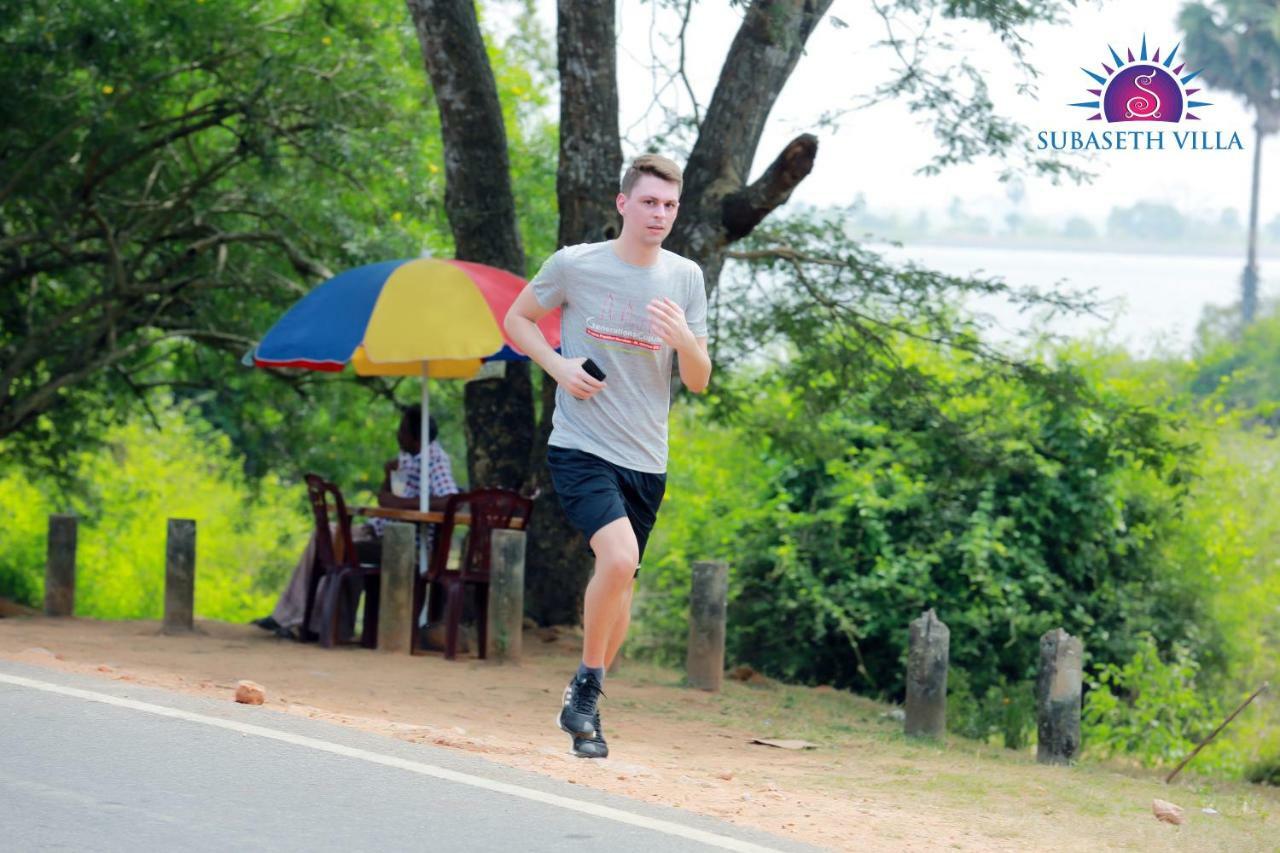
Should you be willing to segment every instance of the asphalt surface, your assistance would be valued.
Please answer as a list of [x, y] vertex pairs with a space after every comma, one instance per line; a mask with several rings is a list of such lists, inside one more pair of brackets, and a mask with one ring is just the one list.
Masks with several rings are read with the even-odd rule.
[[0, 851], [119, 851], [252, 849], [279, 851], [547, 851], [586, 850], [679, 852], [723, 849], [804, 851], [815, 849], [698, 815], [609, 795], [495, 764], [467, 754], [400, 741], [268, 710], [0, 661]]

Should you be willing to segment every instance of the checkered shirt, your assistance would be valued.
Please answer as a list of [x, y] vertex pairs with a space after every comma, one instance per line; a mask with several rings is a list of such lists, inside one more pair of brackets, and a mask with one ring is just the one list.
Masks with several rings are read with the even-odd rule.
[[[458, 493], [459, 489], [452, 475], [450, 458], [437, 441], [432, 441], [429, 448], [429, 484], [431, 497], [449, 495]], [[421, 472], [421, 454], [412, 454], [401, 451], [398, 456], [399, 471], [405, 474], [407, 480], [404, 497], [416, 498], [420, 496]], [[380, 518], [372, 518], [369, 522], [376, 536], [381, 537], [387, 520]], [[427, 545], [429, 554], [431, 542], [429, 537]]]

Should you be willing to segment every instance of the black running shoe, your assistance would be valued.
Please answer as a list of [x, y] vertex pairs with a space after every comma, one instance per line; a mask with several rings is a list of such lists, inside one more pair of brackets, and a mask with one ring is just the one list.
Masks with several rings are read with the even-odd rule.
[[558, 719], [561, 729], [567, 733], [576, 737], [594, 734], [598, 698], [602, 693], [602, 685], [595, 673], [587, 672], [573, 676], [565, 690], [562, 709]]
[[268, 631], [273, 632], [281, 627], [277, 621], [270, 615], [254, 620], [250, 623], [258, 627]]
[[575, 756], [586, 758], [608, 758], [608, 747], [601, 724], [598, 710], [593, 719], [595, 729], [592, 735], [584, 736], [575, 736], [573, 740], [572, 751]]

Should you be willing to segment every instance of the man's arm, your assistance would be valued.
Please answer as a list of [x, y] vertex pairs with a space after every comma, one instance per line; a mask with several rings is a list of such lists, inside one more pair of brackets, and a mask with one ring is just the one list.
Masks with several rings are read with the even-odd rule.
[[678, 366], [681, 379], [686, 388], [695, 393], [702, 393], [708, 385], [712, 370], [712, 365], [708, 350], [708, 337], [695, 338], [696, 346], [686, 351], [678, 350]]
[[[417, 496], [409, 497], [396, 495], [392, 490], [390, 482], [391, 471], [398, 469], [398, 460], [391, 460], [384, 465], [384, 480], [377, 496], [378, 507], [398, 509], [418, 510], [420, 502]], [[443, 511], [448, 498], [448, 493], [437, 494], [433, 490], [429, 502], [429, 510], [438, 511]], [[453, 491], [457, 492], [456, 485]]]
[[511, 340], [519, 349], [537, 363], [561, 386], [577, 399], [588, 399], [606, 387], [606, 383], [595, 379], [585, 372], [581, 366], [585, 358], [568, 359], [555, 352], [537, 326], [537, 322], [552, 310], [542, 307], [534, 294], [532, 285], [526, 285], [513, 303], [504, 320], [504, 329]]
[[707, 388], [712, 371], [712, 364], [709, 356], [706, 337], [695, 337], [688, 324], [684, 312], [679, 305], [670, 299], [663, 297], [652, 300], [647, 307], [654, 332], [677, 352], [680, 377], [685, 387], [694, 393], [701, 393]]
[[[396, 495], [387, 487], [378, 493], [377, 500], [379, 506], [385, 508], [419, 510], [420, 500], [417, 496], [409, 497]], [[441, 495], [431, 494], [429, 501], [429, 511], [443, 511], [447, 502], [448, 495]]]

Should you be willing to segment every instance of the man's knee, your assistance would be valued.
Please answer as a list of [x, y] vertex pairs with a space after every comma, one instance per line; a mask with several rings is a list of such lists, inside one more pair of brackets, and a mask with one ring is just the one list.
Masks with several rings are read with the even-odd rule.
[[634, 577], [638, 564], [638, 554], [637, 549], [633, 548], [620, 547], [598, 555], [596, 567], [599, 572], [607, 572], [612, 578], [629, 581]]
[[640, 565], [640, 553], [633, 543], [620, 542], [595, 553], [595, 571], [607, 571], [614, 579], [630, 581], [636, 574], [636, 570]]
[[612, 577], [629, 579], [634, 577], [639, 561], [638, 545], [628, 519], [620, 518], [600, 529], [592, 538], [590, 544], [596, 556], [596, 572], [607, 572]]

